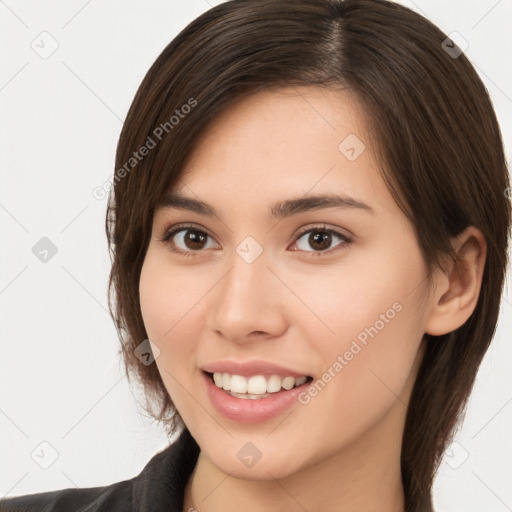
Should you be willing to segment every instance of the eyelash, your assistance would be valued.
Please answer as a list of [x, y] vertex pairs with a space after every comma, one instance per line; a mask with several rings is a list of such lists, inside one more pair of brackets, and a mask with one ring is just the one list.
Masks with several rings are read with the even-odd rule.
[[[333, 248], [322, 251], [298, 251], [307, 253], [313, 257], [320, 257], [327, 254], [330, 254], [338, 250], [342, 250], [346, 248], [351, 244], [353, 240], [340, 232], [324, 225], [320, 226], [308, 227], [300, 230], [295, 236], [295, 242], [299, 240], [304, 234], [311, 232], [317, 232], [328, 233], [339, 237], [343, 241]], [[194, 250], [185, 251], [174, 248], [170, 242], [173, 236], [179, 232], [188, 230], [198, 232], [206, 235], [212, 239], [215, 239], [206, 229], [200, 229], [193, 225], [187, 224], [177, 224], [165, 232], [165, 234], [157, 240], [168, 245], [170, 250], [180, 255], [196, 257], [199, 253], [204, 252], [203, 250], [193, 251]]]

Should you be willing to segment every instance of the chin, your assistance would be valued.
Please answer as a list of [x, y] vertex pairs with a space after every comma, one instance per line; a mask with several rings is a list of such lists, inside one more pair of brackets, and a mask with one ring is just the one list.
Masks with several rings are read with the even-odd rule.
[[293, 456], [284, 455], [278, 452], [276, 454], [264, 456], [251, 467], [249, 467], [236, 458], [221, 456], [212, 460], [214, 465], [223, 472], [231, 477], [243, 480], [260, 481], [266, 481], [285, 478], [295, 473], [299, 472], [302, 468], [301, 464], [296, 461], [291, 466], [289, 461], [294, 460]]

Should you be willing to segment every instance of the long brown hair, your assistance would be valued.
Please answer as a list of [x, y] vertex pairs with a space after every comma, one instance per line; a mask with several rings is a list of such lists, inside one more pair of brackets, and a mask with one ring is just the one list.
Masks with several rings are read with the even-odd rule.
[[480, 364], [495, 332], [504, 280], [510, 224], [510, 204], [506, 196], [510, 188], [500, 131], [486, 88], [464, 54], [459, 51], [435, 25], [417, 13], [393, 2], [378, 0], [232, 0], [208, 10], [183, 29], [162, 52], [143, 79], [126, 118], [117, 149], [113, 193], [109, 199], [106, 227], [113, 261], [109, 284], [111, 312], [120, 336], [122, 354], [127, 373], [144, 387], [147, 410], [171, 432], [183, 423], [164, 386], [155, 364], [143, 365], [133, 352], [147, 336], [141, 314], [138, 290], [141, 269], [150, 238], [154, 211], [165, 192], [176, 182], [201, 133], [207, 128], [209, 121], [243, 95], [279, 86], [344, 87], [357, 94], [372, 125], [371, 135], [376, 141], [383, 178], [399, 206], [414, 226], [418, 243], [430, 273], [445, 256], [456, 258], [449, 240], [472, 224], [482, 231], [487, 243], [487, 255], [478, 304], [465, 325], [441, 337], [425, 334], [426, 349], [408, 408], [401, 454], [402, 476], [408, 512], [415, 511], [430, 493], [435, 472], [464, 410]]

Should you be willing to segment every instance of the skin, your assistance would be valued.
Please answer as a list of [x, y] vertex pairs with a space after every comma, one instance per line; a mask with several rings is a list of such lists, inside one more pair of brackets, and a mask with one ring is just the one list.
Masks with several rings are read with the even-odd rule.
[[[173, 191], [210, 203], [222, 214], [222, 220], [183, 210], [160, 208], [155, 213], [152, 235], [140, 277], [141, 308], [148, 336], [160, 350], [156, 363], [169, 394], [202, 451], [187, 485], [183, 510], [216, 511], [328, 510], [402, 512], [404, 499], [400, 471], [400, 447], [409, 397], [423, 352], [423, 333], [439, 335], [462, 326], [477, 305], [486, 253], [485, 238], [473, 226], [452, 241], [466, 263], [458, 270], [451, 263], [435, 272], [433, 287], [428, 287], [427, 270], [411, 225], [394, 201], [382, 180], [357, 98], [348, 91], [314, 88], [295, 88], [260, 92], [242, 99], [218, 116], [201, 138]], [[228, 420], [217, 412], [205, 394], [199, 367], [212, 361], [265, 359], [319, 379], [364, 329], [374, 325], [396, 302], [402, 307], [323, 389], [305, 405], [298, 403], [273, 420], [247, 425]], [[278, 201], [320, 193], [345, 194], [370, 205], [374, 214], [358, 209], [329, 207], [300, 213], [278, 220], [267, 218], [268, 209]], [[200, 247], [185, 242], [186, 229], [165, 243], [160, 240], [173, 225], [185, 222], [212, 233]], [[365, 143], [365, 150], [352, 162], [337, 147], [351, 133]], [[323, 224], [352, 239], [349, 245], [335, 235], [322, 248], [308, 242], [308, 235], [321, 232]], [[248, 264], [235, 249], [249, 235], [264, 249], [260, 256]], [[241, 463], [236, 453], [249, 441], [263, 454], [252, 468]], [[171, 251], [173, 247], [195, 253], [190, 257]], [[296, 236], [302, 227], [318, 230]]]

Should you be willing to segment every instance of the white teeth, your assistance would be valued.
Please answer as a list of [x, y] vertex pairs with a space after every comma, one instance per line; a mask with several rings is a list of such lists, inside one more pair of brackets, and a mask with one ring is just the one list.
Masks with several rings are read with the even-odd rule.
[[229, 391], [231, 388], [231, 375], [227, 373], [223, 373], [222, 376], [222, 388], [225, 390]]
[[[247, 386], [247, 392], [250, 394], [263, 394], [267, 392], [267, 385], [265, 377], [261, 375], [253, 376], [249, 378]], [[246, 380], [244, 377], [238, 376], [232, 376], [237, 377], [241, 379]]]
[[221, 373], [217, 372], [216, 371], [213, 375], [214, 381], [216, 386], [220, 388], [222, 388], [223, 381], [223, 377]]
[[277, 392], [281, 390], [281, 378], [277, 375], [272, 375], [269, 379], [266, 385], [267, 385], [267, 390], [270, 394], [271, 393]]
[[282, 383], [282, 387], [287, 390], [289, 390], [293, 388], [295, 384], [295, 378], [293, 377], [287, 377], [283, 379]]
[[307, 379], [305, 376], [301, 376], [303, 377], [296, 378], [295, 381], [295, 386], [297, 386], [301, 385], [305, 383]]
[[272, 375], [267, 380], [265, 376], [261, 375], [252, 376], [248, 378], [240, 375], [232, 375], [228, 373], [214, 372], [213, 379], [216, 386], [230, 392], [231, 396], [236, 396], [240, 398], [248, 398], [253, 399], [266, 397], [273, 393], [279, 392], [281, 388], [288, 390], [306, 383], [307, 377], [303, 376], [296, 378], [289, 376], [284, 378], [278, 375]]
[[[232, 392], [241, 393], [247, 393], [248, 391], [248, 385], [247, 381], [244, 377], [237, 375], [233, 375], [231, 378], [231, 382], [230, 389]], [[256, 391], [251, 391], [249, 392], [253, 393]]]

